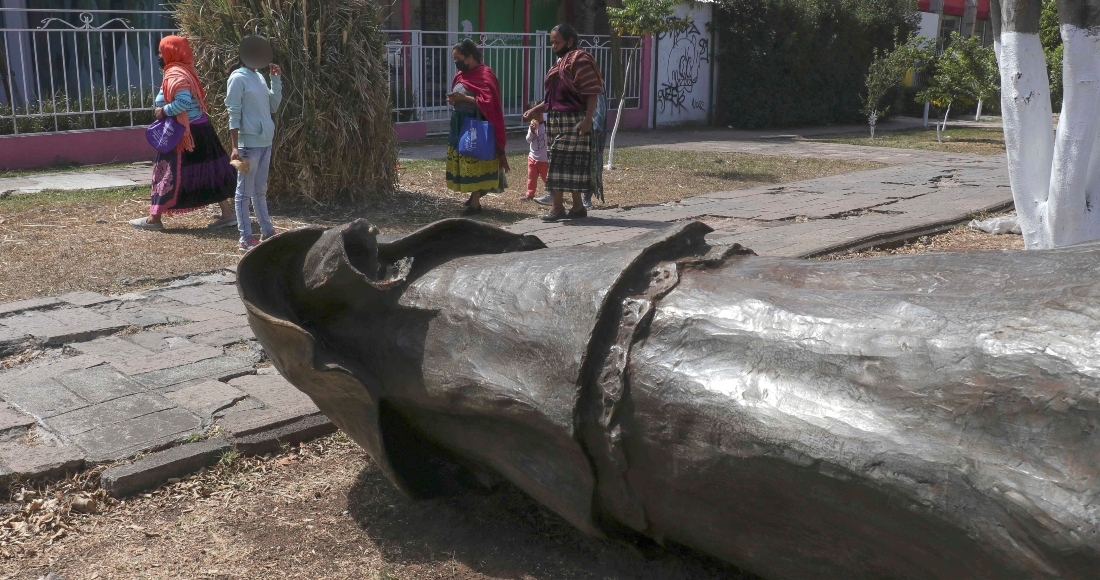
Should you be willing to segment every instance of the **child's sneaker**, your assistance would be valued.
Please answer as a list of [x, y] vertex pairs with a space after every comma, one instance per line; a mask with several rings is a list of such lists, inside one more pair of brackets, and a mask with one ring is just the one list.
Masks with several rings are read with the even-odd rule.
[[275, 236], [276, 234], [272, 233], [274, 234], [264, 234], [260, 236], [259, 241], [261, 243], [265, 242], [269, 240]]
[[258, 246], [259, 242], [254, 238], [248, 238], [248, 239], [239, 243], [239, 250], [246, 252]]

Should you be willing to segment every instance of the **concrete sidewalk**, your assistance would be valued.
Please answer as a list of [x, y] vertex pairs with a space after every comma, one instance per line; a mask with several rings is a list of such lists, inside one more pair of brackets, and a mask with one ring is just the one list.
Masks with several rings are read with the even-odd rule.
[[624, 209], [591, 211], [586, 219], [548, 223], [529, 218], [506, 228], [514, 232], [536, 235], [550, 246], [593, 245], [628, 239], [676, 221], [703, 220], [716, 230], [708, 238], [716, 243], [738, 243], [764, 256], [809, 257], [846, 249], [855, 249], [940, 232], [977, 214], [1011, 208], [1012, 196], [1002, 155], [987, 157], [972, 156], [844, 174], [779, 185], [705, 194], [674, 203]]

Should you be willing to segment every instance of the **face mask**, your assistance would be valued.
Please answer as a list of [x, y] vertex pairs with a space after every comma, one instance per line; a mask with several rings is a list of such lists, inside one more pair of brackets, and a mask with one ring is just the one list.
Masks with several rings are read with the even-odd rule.
[[165, 69], [166, 64], [162, 56], [158, 56], [158, 62], [161, 69]]
[[469, 70], [470, 66], [466, 62], [462, 61], [455, 61], [456, 70], [464, 72]]

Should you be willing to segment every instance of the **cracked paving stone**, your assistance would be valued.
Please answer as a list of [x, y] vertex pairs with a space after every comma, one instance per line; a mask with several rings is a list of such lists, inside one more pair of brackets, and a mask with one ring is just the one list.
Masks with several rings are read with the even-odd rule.
[[182, 388], [196, 382], [229, 378], [251, 373], [253, 365], [258, 361], [258, 357], [252, 356], [228, 355], [211, 358], [180, 366], [136, 375], [131, 377], [149, 388], [162, 390], [174, 387]]
[[319, 410], [310, 398], [280, 375], [255, 375], [244, 376], [231, 380], [229, 384], [258, 399], [270, 407], [305, 414], [317, 413]]
[[41, 379], [4, 386], [0, 391], [4, 399], [26, 412], [43, 419], [82, 408], [87, 407], [89, 403], [67, 389], [54, 379], [50, 378]]
[[66, 436], [76, 435], [97, 429], [107, 428], [111, 425], [175, 407], [174, 403], [162, 395], [147, 393], [139, 393], [52, 417], [45, 420], [46, 425], [53, 431]]
[[186, 410], [174, 407], [169, 409], [133, 418], [105, 427], [87, 431], [71, 437], [72, 442], [85, 451], [88, 461], [97, 462], [121, 459], [146, 450], [184, 439], [199, 430], [202, 425], [200, 419]]
[[0, 316], [4, 316], [32, 310], [36, 310], [53, 307], [62, 303], [60, 299], [55, 297], [43, 297], [41, 298], [35, 298], [0, 304]]
[[85, 456], [79, 449], [66, 445], [53, 445], [44, 443], [34, 444], [12, 441], [0, 444], [0, 467], [13, 474], [28, 479], [57, 476], [80, 469], [84, 466]]
[[20, 437], [28, 432], [28, 430], [36, 424], [35, 418], [12, 407], [6, 403], [0, 403], [0, 442], [7, 441]]
[[121, 330], [128, 325], [97, 313], [89, 309], [73, 307], [40, 312], [35, 311], [23, 313], [3, 320], [4, 326], [17, 329], [33, 336], [40, 342], [49, 346], [59, 346], [66, 343], [86, 341]]
[[228, 384], [218, 381], [208, 381], [174, 391], [165, 395], [170, 400], [179, 406], [187, 409], [200, 416], [206, 424], [213, 419], [214, 414], [231, 407], [247, 397], [246, 393]]
[[82, 370], [73, 371], [60, 376], [57, 380], [71, 391], [92, 403], [99, 403], [138, 393], [143, 390], [142, 386], [110, 366], [105, 364]]

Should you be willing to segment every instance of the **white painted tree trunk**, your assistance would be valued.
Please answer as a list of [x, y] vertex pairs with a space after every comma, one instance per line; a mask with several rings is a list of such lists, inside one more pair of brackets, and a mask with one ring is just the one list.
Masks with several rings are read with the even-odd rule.
[[624, 86], [617, 112], [616, 120], [614, 124], [612, 134], [610, 138], [607, 163], [604, 169], [611, 170], [615, 169], [613, 163], [614, 152], [616, 135], [623, 115], [627, 85], [629, 77], [631, 61], [628, 59], [625, 67], [624, 76]]
[[1046, 216], [1054, 147], [1054, 134], [1045, 56], [1037, 33], [1008, 31], [1002, 31], [996, 46], [1002, 83], [1002, 112], [1011, 188], [1025, 244], [1028, 249], [1052, 248], [1052, 236]]
[[980, 123], [982, 112], [983, 100], [979, 99], [977, 106], [977, 112], [976, 110], [975, 121]]
[[1064, 47], [1064, 94], [1054, 151], [1047, 209], [1051, 246], [1058, 247], [1100, 238], [1100, 159], [1098, 155], [1100, 135], [1100, 27], [1086, 30], [1070, 24], [1062, 24], [1061, 31]]

